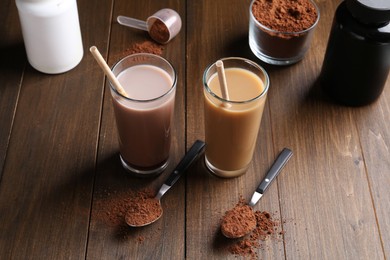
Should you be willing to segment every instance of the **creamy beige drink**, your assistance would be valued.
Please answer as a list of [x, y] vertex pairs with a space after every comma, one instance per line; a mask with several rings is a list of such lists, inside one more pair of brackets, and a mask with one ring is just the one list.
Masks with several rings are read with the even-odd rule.
[[130, 62], [117, 71], [116, 75], [129, 98], [124, 97], [116, 92], [112, 87], [111, 91], [119, 138], [119, 147], [122, 165], [127, 169], [140, 175], [144, 175], [154, 174], [160, 172], [167, 166], [169, 155], [171, 140], [171, 125], [174, 108], [176, 77], [172, 67], [172, 71], [167, 71], [168, 67], [161, 62], [165, 60], [158, 56], [147, 54], [138, 54], [129, 56]]
[[[263, 70], [254, 63], [251, 65], [244, 60], [240, 59], [233, 62], [229, 60], [224, 60], [226, 78], [229, 96], [229, 103], [222, 99], [218, 77], [216, 73], [209, 73], [209, 77], [205, 74], [206, 83], [204, 88], [205, 102], [205, 119], [206, 157], [206, 166], [215, 174], [222, 177], [235, 177], [243, 174], [247, 169], [252, 159], [266, 98], [266, 94], [268, 87], [268, 77]], [[245, 63], [242, 67], [240, 62]], [[209, 69], [213, 70], [212, 65]]]

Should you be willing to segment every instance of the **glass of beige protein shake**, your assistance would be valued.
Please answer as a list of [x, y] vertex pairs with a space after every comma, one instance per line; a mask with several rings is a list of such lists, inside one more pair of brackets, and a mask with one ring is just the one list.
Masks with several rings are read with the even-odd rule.
[[205, 162], [208, 169], [214, 174], [221, 177], [236, 177], [245, 173], [251, 162], [255, 148], [263, 111], [269, 86], [269, 77], [265, 70], [260, 66], [254, 62], [247, 59], [236, 57], [228, 57], [220, 60], [223, 62], [226, 79], [226, 85], [229, 98], [227, 99], [223, 97], [218, 76], [216, 62], [207, 67], [203, 76], [204, 107], [205, 119], [205, 139], [206, 143]]
[[117, 126], [119, 139], [120, 160], [124, 168], [135, 175], [142, 176], [152, 176], [162, 172], [168, 166], [171, 141], [171, 132], [174, 110], [174, 106], [177, 78], [175, 70], [169, 62], [160, 56], [146, 53], [138, 53], [126, 57], [119, 61], [112, 69], [113, 74], [116, 76], [126, 93], [127, 97], [118, 92], [110, 81], [110, 88]]

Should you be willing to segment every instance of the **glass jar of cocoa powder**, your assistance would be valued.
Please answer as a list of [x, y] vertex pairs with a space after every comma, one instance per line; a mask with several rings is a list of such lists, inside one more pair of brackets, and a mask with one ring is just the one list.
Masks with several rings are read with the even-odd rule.
[[264, 0], [252, 0], [249, 9], [249, 45], [251, 50], [255, 56], [264, 62], [274, 65], [291, 65], [303, 59], [310, 46], [314, 31], [320, 18], [320, 10], [313, 0], [276, 1]]
[[390, 0], [346, 0], [340, 4], [336, 10], [320, 77], [320, 81], [323, 88], [335, 101], [342, 104], [352, 106], [360, 106], [369, 104], [373, 102], [379, 97], [382, 92], [388, 76], [390, 67]]

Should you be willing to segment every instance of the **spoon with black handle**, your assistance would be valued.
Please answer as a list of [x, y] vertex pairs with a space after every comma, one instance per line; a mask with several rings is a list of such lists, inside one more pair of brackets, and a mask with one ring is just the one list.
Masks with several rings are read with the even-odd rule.
[[265, 177], [261, 182], [254, 193], [253, 194], [251, 199], [249, 203], [248, 202], [249, 206], [254, 207], [261, 198], [272, 182], [279, 174], [281, 170], [285, 165], [292, 155], [293, 154], [291, 150], [287, 148], [284, 148], [270, 169]]
[[150, 198], [154, 203], [144, 203], [142, 211], [148, 211], [149, 205], [155, 207], [157, 202], [159, 208], [158, 210], [159, 214], [152, 219], [148, 219], [146, 218], [140, 221], [139, 215], [145, 214], [145, 212], [141, 212], [130, 207], [126, 213], [125, 220], [128, 225], [132, 227], [140, 227], [148, 225], [153, 223], [159, 219], [162, 215], [162, 210], [160, 200], [162, 197], [177, 181], [187, 170], [192, 163], [198, 158], [204, 149], [205, 145], [204, 141], [197, 140], [192, 146], [173, 171], [170, 175], [165, 181], [162, 185], [154, 198]]
[[[284, 148], [275, 161], [269, 170], [265, 177], [261, 182], [253, 194], [251, 199], [248, 205], [238, 205], [234, 208], [226, 213], [222, 220], [221, 227], [221, 231], [224, 236], [228, 238], [239, 238], [244, 236], [251, 232], [256, 226], [256, 218], [252, 208], [256, 205], [270, 185], [276, 178], [279, 174], [282, 169], [293, 154], [291, 150], [287, 148]], [[236, 214], [240, 214], [240, 218], [237, 218]]]

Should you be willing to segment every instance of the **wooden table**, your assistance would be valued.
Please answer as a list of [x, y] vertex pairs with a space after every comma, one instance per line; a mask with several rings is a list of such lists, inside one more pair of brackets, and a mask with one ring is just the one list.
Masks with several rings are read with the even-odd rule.
[[[291, 148], [295, 154], [255, 209], [272, 212], [281, 222], [285, 234], [282, 243], [268, 239], [258, 251], [258, 259], [385, 259], [390, 257], [390, 123], [390, 79], [379, 100], [370, 106], [355, 108], [338, 106], [327, 100], [316, 83], [323, 59], [334, 11], [340, 0], [316, 0], [321, 10], [321, 17], [310, 49], [303, 61], [288, 67], [274, 67], [262, 63], [248, 50], [248, 1], [236, 0], [192, 1], [78, 0], [79, 14], [85, 52], [83, 60], [75, 69], [61, 75], [45, 75], [34, 70], [27, 62], [16, 8], [14, 0], [2, 0], [0, 4], [0, 245], [0, 259], [236, 259], [226, 248], [233, 242], [223, 238], [219, 230], [219, 221], [225, 211], [233, 207], [241, 196], [247, 200], [279, 152], [285, 147]], [[205, 66], [225, 56], [243, 56], [258, 62], [269, 72], [271, 83], [253, 163], [246, 175], [233, 179], [222, 179], [210, 176], [200, 159], [163, 198], [164, 216], [154, 225], [138, 229], [110, 225], [101, 215], [105, 203], [126, 192], [148, 188], [157, 189], [196, 139], [204, 139], [202, 77]], [[149, 39], [146, 33], [120, 26], [115, 20], [118, 14], [144, 19], [164, 6], [177, 10], [183, 19], [183, 27], [179, 35], [165, 47], [162, 56], [171, 61], [177, 70], [178, 80], [172, 147], [172, 161], [168, 169], [157, 178], [140, 179], [129, 176], [120, 166], [116, 131], [109, 91], [103, 74], [87, 49], [95, 44], [111, 66], [132, 44]]]

